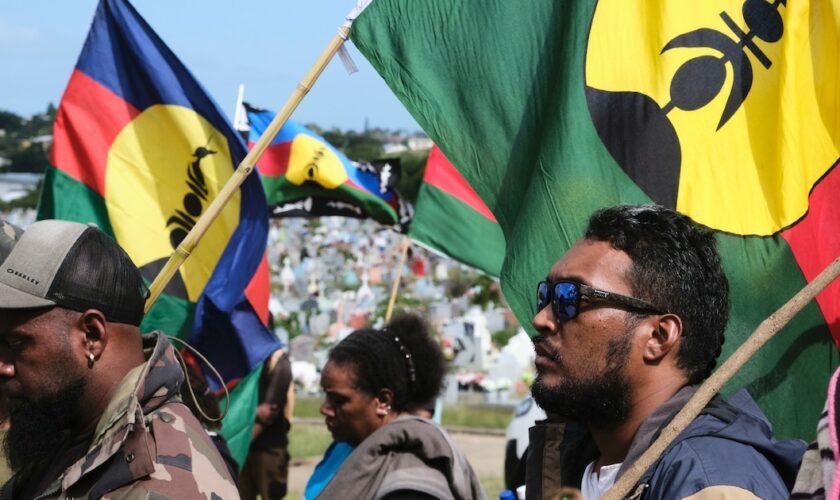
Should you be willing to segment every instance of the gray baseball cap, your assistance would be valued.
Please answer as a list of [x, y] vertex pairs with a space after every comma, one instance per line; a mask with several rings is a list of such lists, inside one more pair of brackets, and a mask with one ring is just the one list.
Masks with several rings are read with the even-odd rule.
[[147, 291], [139, 271], [125, 252], [113, 239], [93, 226], [62, 220], [45, 220], [34, 223], [14, 240], [6, 229], [0, 226], [0, 258], [4, 257], [1, 251], [11, 243], [11, 248], [0, 266], [0, 309], [29, 309], [59, 305], [72, 310], [83, 311], [91, 308], [100, 310], [109, 321], [139, 325], [143, 315], [143, 309]]

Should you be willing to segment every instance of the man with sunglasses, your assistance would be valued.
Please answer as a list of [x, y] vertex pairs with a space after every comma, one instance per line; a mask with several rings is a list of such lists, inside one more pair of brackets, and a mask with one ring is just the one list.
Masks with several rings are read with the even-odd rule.
[[[527, 498], [554, 498], [561, 487], [580, 488], [586, 499], [598, 498], [635, 462], [714, 368], [722, 346], [729, 308], [729, 286], [717, 253], [713, 234], [677, 212], [656, 205], [615, 207], [598, 211], [590, 219], [584, 236], [556, 262], [536, 288], [535, 343], [537, 376], [532, 387], [533, 397], [550, 417], [531, 428], [526, 485]], [[717, 396], [644, 475], [633, 490], [633, 498], [662, 499], [689, 498], [788, 498], [805, 445], [799, 441], [774, 441], [767, 421], [745, 390], [726, 400]]]

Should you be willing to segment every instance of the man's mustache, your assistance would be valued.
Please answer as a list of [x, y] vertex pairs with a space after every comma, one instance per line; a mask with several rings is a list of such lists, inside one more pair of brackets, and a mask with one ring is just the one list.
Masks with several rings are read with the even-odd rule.
[[532, 338], [536, 353], [547, 357], [553, 361], [559, 363], [561, 360], [561, 356], [558, 350], [548, 342], [548, 338], [542, 334], [540, 334]]

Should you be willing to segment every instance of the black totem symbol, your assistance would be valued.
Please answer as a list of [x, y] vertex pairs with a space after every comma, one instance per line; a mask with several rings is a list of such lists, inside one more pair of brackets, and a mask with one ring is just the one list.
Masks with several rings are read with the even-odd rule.
[[203, 202], [206, 202], [209, 192], [206, 181], [200, 166], [201, 159], [218, 152], [208, 148], [212, 135], [206, 146], [197, 147], [192, 156], [194, 160], [187, 167], [187, 179], [186, 184], [189, 190], [183, 197], [183, 209], [176, 209], [174, 214], [166, 222], [167, 229], [173, 226], [170, 231], [170, 243], [173, 249], [177, 248], [195, 224], [203, 210]]
[[718, 130], [730, 119], [743, 103], [750, 91], [753, 80], [753, 68], [746, 53], [747, 49], [768, 70], [772, 62], [752, 40], [756, 37], [768, 43], [773, 43], [781, 40], [784, 30], [783, 20], [778, 10], [779, 5], [784, 5], [787, 0], [775, 0], [772, 4], [762, 0], [746, 0], [742, 7], [742, 13], [749, 30], [746, 34], [726, 12], [721, 12], [720, 17], [735, 36], [735, 40], [720, 32], [710, 28], [703, 28], [677, 36], [664, 46], [662, 52], [682, 47], [711, 48], [721, 53], [721, 57], [707, 55], [690, 59], [680, 66], [673, 77], [670, 88], [671, 101], [662, 108], [666, 115], [675, 107], [687, 111], [699, 109], [711, 102], [721, 92], [726, 75], [726, 65], [731, 64], [733, 71], [733, 86], [718, 124]]
[[591, 117], [599, 136], [609, 152], [625, 173], [653, 200], [668, 207], [675, 208], [678, 194], [682, 152], [680, 139], [668, 115], [675, 108], [692, 112], [707, 105], [724, 89], [727, 64], [733, 69], [733, 84], [715, 130], [720, 130], [742, 106], [752, 87], [754, 75], [750, 54], [766, 69], [773, 63], [755, 42], [755, 38], [770, 43], [778, 42], [784, 34], [784, 23], [778, 7], [786, 5], [786, 0], [744, 0], [742, 12], [748, 31], [744, 32], [725, 11], [718, 14], [733, 36], [711, 28], [700, 28], [673, 38], [663, 48], [660, 53], [680, 48], [705, 48], [715, 50], [720, 55], [702, 55], [687, 60], [677, 69], [670, 83], [670, 101], [662, 107], [648, 95], [631, 91], [607, 91], [586, 86], [585, 93]]

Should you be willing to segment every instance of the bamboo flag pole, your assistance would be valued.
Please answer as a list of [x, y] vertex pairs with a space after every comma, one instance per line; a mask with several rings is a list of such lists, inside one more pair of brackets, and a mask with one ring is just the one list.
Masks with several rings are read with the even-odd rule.
[[406, 235], [403, 240], [402, 245], [401, 255], [398, 266], [396, 270], [395, 278], [393, 282], [385, 317], [385, 323], [389, 322], [391, 318], [401, 278], [402, 270], [404, 266], [408, 251], [411, 242], [410, 238]]
[[[348, 15], [348, 20], [341, 27], [309, 71], [298, 84], [290, 97], [267, 127], [263, 134], [210, 204], [207, 209], [177, 248], [150, 286], [150, 295], [145, 304], [145, 312], [148, 312], [163, 290], [212, 224], [246, 178], [253, 171], [257, 161], [308, 92], [335, 54], [341, 48], [349, 33], [352, 20]], [[350, 16], [358, 15], [358, 6]]]
[[761, 323], [753, 333], [698, 389], [676, 416], [663, 430], [659, 437], [637, 460], [601, 499], [608, 500], [619, 500], [625, 497], [646, 471], [659, 457], [673, 440], [687, 427], [714, 396], [751, 357], [790, 321], [799, 311], [840, 274], [840, 257], [837, 257], [832, 263], [785, 304]]

